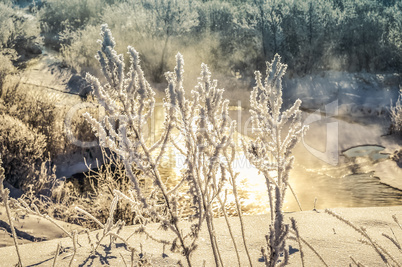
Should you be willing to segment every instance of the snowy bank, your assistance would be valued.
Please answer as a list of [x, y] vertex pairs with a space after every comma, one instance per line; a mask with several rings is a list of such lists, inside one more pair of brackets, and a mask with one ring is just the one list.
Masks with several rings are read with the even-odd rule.
[[[362, 236], [344, 223], [321, 210], [289, 213], [285, 213], [285, 219], [288, 224], [290, 216], [296, 219], [301, 237], [314, 247], [329, 266], [348, 266], [351, 261], [350, 256], [367, 266], [385, 266], [381, 259], [372, 248], [359, 242]], [[392, 215], [396, 214], [397, 219], [402, 220], [402, 206], [394, 207], [370, 208], [342, 208], [333, 210], [359, 227], [365, 227], [369, 235], [391, 254], [397, 261], [402, 262], [402, 254], [382, 233], [393, 236], [392, 230], [400, 241], [402, 231], [392, 219]], [[118, 241], [108, 249], [108, 240], [105, 240], [99, 248], [96, 255], [90, 256], [90, 247], [88, 243], [88, 237], [84, 234], [80, 234], [78, 238], [79, 245], [73, 266], [100, 266], [106, 264], [110, 266], [124, 266], [124, 261], [130, 265], [131, 253]], [[53, 261], [57, 245], [60, 241], [63, 249], [57, 260], [57, 266], [68, 266], [72, 253], [72, 243], [70, 239], [64, 238], [44, 242], [25, 244], [21, 246], [22, 260], [25, 265], [50, 266]], [[261, 247], [265, 245], [265, 236], [268, 232], [269, 226], [269, 215], [244, 216], [246, 237], [252, 261], [254, 266], [265, 266], [261, 259]], [[143, 236], [136, 235], [128, 240], [132, 246], [145, 254], [155, 266], [176, 266], [177, 260], [182, 259], [178, 254], [171, 253], [167, 247], [164, 251], [163, 246]], [[225, 266], [231, 266], [238, 265], [233, 246], [223, 218], [215, 219], [217, 239], [220, 246], [222, 258]], [[205, 226], [198, 241], [199, 246], [192, 256], [196, 266], [202, 266], [204, 260], [206, 266], [213, 266], [214, 262], [207, 232]], [[240, 251], [240, 266], [248, 266], [248, 261], [242, 245], [239, 223], [237, 218], [231, 216], [230, 220], [236, 241]], [[1, 266], [12, 266], [18, 263], [14, 246], [8, 247], [0, 248]], [[287, 244], [290, 254], [290, 266], [301, 266], [300, 250], [296, 241], [289, 240]], [[317, 257], [305, 244], [303, 248], [306, 266], [324, 266]], [[159, 229], [159, 224], [148, 225], [149, 230], [156, 236], [163, 239], [172, 238], [164, 231]], [[124, 228], [120, 235], [126, 238], [135, 230], [137, 226], [130, 226]], [[94, 241], [97, 231], [91, 233], [91, 237]]]

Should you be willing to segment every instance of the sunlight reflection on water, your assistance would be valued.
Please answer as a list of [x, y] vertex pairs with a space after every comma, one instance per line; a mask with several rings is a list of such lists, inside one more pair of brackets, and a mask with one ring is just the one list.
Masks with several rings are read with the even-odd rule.
[[[301, 204], [303, 210], [313, 210], [315, 198], [317, 198], [316, 208], [319, 209], [339, 207], [361, 207], [402, 205], [402, 191], [396, 189], [381, 183], [380, 180], [371, 173], [363, 173], [351, 174], [348, 165], [338, 166], [332, 168], [322, 169], [318, 164], [317, 169], [307, 169], [298, 163], [296, 158], [296, 164], [290, 175], [290, 182]], [[238, 190], [242, 205], [242, 209], [245, 214], [263, 214], [269, 212], [269, 204], [265, 179], [256, 168], [252, 166], [242, 157], [238, 157], [234, 165], [235, 171], [239, 172], [239, 176], [237, 180]], [[295, 199], [290, 190], [287, 190], [284, 206], [284, 211], [298, 211], [299, 208]], [[175, 176], [180, 173], [180, 169], [171, 168], [167, 168], [161, 173], [165, 176]], [[228, 201], [228, 206], [233, 206], [233, 201], [229, 196]], [[173, 158], [178, 154], [172, 153]], [[170, 181], [174, 184], [174, 179]]]
[[[355, 173], [351, 168], [352, 164], [343, 162], [336, 166], [328, 166], [321, 161], [305, 154], [305, 149], [299, 144], [295, 149], [295, 163], [290, 175], [290, 182], [301, 204], [303, 210], [312, 210], [314, 207], [314, 202], [317, 197], [317, 200], [315, 208], [319, 209], [339, 207], [361, 207], [402, 205], [402, 191], [391, 187], [380, 182], [380, 180], [371, 173]], [[263, 214], [269, 212], [269, 203], [265, 178], [247, 161], [242, 152], [240, 152], [236, 159], [234, 166], [235, 171], [239, 172], [239, 176], [237, 180], [238, 189], [243, 212], [246, 214]], [[173, 148], [170, 148], [166, 156], [166, 160], [170, 162], [163, 168], [161, 168], [161, 174], [165, 177], [169, 177], [171, 185], [175, 184], [181, 168], [183, 168], [184, 159], [179, 156], [180, 153]], [[379, 154], [382, 148], [378, 146], [374, 146], [367, 148], [358, 147], [349, 149], [345, 156], [354, 157], [365, 156], [375, 156], [374, 160], [382, 159], [388, 157], [388, 155]], [[299, 208], [295, 199], [290, 190], [287, 190], [284, 206], [284, 211], [298, 211]], [[234, 201], [229, 196], [227, 206], [233, 207]], [[306, 161], [309, 161], [309, 167], [305, 166]], [[240, 134], [239, 137], [248, 138]]]

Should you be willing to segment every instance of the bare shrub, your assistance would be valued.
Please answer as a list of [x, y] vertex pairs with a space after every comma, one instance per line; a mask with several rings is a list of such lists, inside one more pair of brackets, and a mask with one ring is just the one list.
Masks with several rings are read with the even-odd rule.
[[[19, 80], [11, 75], [3, 87], [3, 94], [0, 101], [0, 114], [7, 114], [20, 120], [30, 128], [34, 129], [45, 137], [46, 144], [45, 155], [56, 161], [64, 155], [70, 155], [74, 153], [80, 153], [86, 150], [76, 145], [71, 143], [71, 137], [83, 142], [90, 142], [95, 140], [94, 134], [89, 124], [84, 118], [82, 114], [86, 112], [93, 112], [93, 109], [87, 108], [76, 111], [70, 118], [66, 108], [56, 104], [59, 100], [54, 96], [19, 82]], [[66, 120], [67, 116], [69, 119], [66, 126]], [[68, 134], [66, 136], [66, 129]]]
[[[126, 195], [131, 195], [131, 182], [126, 174], [123, 163], [120, 158], [113, 153], [108, 152], [102, 148], [103, 164], [96, 166], [92, 166], [89, 171], [66, 180], [65, 188], [71, 188], [73, 193], [76, 197], [71, 199], [68, 204], [70, 206], [77, 206], [86, 211], [95, 215], [100, 222], [105, 223], [109, 217], [109, 206], [114, 198], [116, 189]], [[119, 220], [130, 226], [135, 223], [136, 214], [130, 203], [123, 199], [117, 203], [113, 218], [116, 222]], [[84, 216], [73, 211], [69, 216], [74, 222], [91, 229], [95, 228], [99, 228], [99, 225], [88, 219]]]
[[63, 43], [61, 46], [61, 52], [63, 56], [63, 60], [65, 64], [73, 69], [79, 73], [83, 73], [87, 71], [94, 71], [97, 62], [93, 55], [96, 54], [97, 49], [92, 45], [92, 40], [96, 39], [98, 35], [98, 27], [90, 25], [82, 29], [75, 31], [64, 31], [61, 37]]
[[[88, 113], [94, 116], [98, 115], [97, 114], [97, 108], [86, 107], [78, 110], [73, 114], [71, 118], [67, 115], [64, 121], [64, 125], [66, 134], [68, 139], [73, 138], [82, 142], [89, 142], [96, 141], [95, 133], [92, 129], [91, 125], [88, 122], [84, 117], [84, 114]], [[82, 102], [85, 104], [90, 102]], [[75, 148], [79, 149], [79, 145]]]
[[[27, 55], [33, 52], [38, 53], [34, 51], [33, 44], [40, 43], [40, 32], [38, 24], [32, 17], [25, 15], [15, 4], [0, 2], [0, 49], [2, 49], [1, 54], [7, 54], [11, 56], [13, 60], [25, 60]], [[18, 55], [14, 52], [18, 51]]]

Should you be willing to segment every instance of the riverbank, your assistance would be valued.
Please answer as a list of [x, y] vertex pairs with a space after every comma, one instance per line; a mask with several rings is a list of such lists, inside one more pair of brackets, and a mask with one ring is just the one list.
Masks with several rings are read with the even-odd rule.
[[[321, 210], [316, 211], [309, 211], [285, 213], [285, 219], [288, 224], [291, 216], [297, 221], [301, 237], [316, 249], [329, 266], [347, 266], [351, 261], [350, 256], [367, 266], [385, 266], [372, 247], [358, 241], [364, 238], [349, 226]], [[365, 227], [369, 235], [391, 254], [397, 261], [402, 262], [402, 254], [382, 233], [394, 237], [392, 231], [398, 240], [402, 240], [402, 231], [392, 219], [393, 214], [402, 222], [402, 205], [392, 207], [350, 208], [337, 208], [333, 210], [359, 227]], [[79, 244], [73, 266], [98, 266], [102, 265], [117, 266], [124, 266], [124, 260], [129, 266], [131, 253], [118, 241], [108, 250], [108, 237], [100, 246], [95, 256], [89, 257], [90, 248], [87, 235], [81, 233], [78, 238]], [[24, 266], [51, 266], [58, 242], [62, 244], [63, 249], [57, 261], [57, 266], [68, 266], [72, 253], [72, 243], [70, 238], [62, 238], [44, 242], [24, 244], [20, 247]], [[260, 250], [265, 244], [265, 235], [268, 231], [269, 215], [244, 216], [247, 241], [254, 266], [263, 266]], [[174, 266], [180, 256], [170, 252], [167, 246], [163, 256], [163, 246], [143, 236], [135, 235], [129, 239], [130, 245], [143, 252], [155, 266]], [[221, 250], [222, 258], [225, 266], [238, 265], [232, 242], [223, 218], [215, 219], [217, 237]], [[212, 253], [207, 232], [203, 229], [198, 243], [199, 245], [193, 256], [195, 266], [202, 266], [205, 259], [205, 266], [214, 266]], [[0, 266], [13, 266], [18, 262], [14, 246], [0, 248]], [[237, 217], [230, 218], [237, 245], [240, 250], [241, 266], [249, 266], [248, 261], [244, 252]], [[288, 241], [288, 247], [290, 251], [290, 266], [301, 266], [299, 247], [295, 241]], [[303, 245], [306, 266], [323, 266], [320, 260], [310, 249]], [[159, 229], [159, 224], [148, 225], [148, 230], [159, 238], [168, 240], [172, 237]], [[124, 228], [120, 235], [126, 238], [135, 230], [137, 226], [130, 226]], [[99, 230], [91, 233], [92, 240], [96, 240], [95, 236]], [[182, 222], [184, 227], [186, 222]]]

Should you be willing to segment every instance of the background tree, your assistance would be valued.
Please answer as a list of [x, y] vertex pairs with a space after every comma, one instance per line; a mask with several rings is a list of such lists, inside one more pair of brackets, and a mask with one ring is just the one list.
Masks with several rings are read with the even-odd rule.
[[[289, 65], [288, 74], [304, 75], [327, 70], [366, 71], [398, 71], [402, 65], [401, 10], [401, 1], [361, 0], [357, 1], [345, 0], [303, 0], [299, 1], [285, 0], [254, 0], [234, 1], [212, 0], [208, 1], [194, 0], [147, 0], [137, 1], [131, 0], [108, 2], [104, 0], [91, 0], [104, 3], [103, 8], [89, 19], [75, 19], [62, 20], [63, 16], [57, 21], [61, 25], [67, 24], [64, 34], [71, 34], [72, 38], [63, 48], [63, 53], [69, 57], [68, 64], [77, 65], [73, 58], [92, 58], [95, 48], [89, 45], [89, 39], [97, 34], [96, 29], [101, 21], [109, 25], [120, 45], [116, 49], [122, 51], [125, 45], [134, 44], [143, 55], [143, 69], [151, 76], [151, 80], [158, 83], [162, 81], [163, 73], [174, 65], [173, 56], [179, 50], [194, 65], [187, 69], [187, 73], [192, 72], [192, 78], [197, 76], [196, 70], [201, 62], [208, 62], [211, 70], [218, 74], [252, 83], [252, 70], [262, 68], [266, 60], [273, 57], [274, 53], [280, 53]], [[45, 5], [41, 14], [46, 14], [62, 4], [52, 0]], [[86, 60], [79, 64], [86, 64], [93, 70], [97, 70], [95, 60]], [[49, 16], [49, 23], [55, 21]], [[73, 9], [64, 13], [75, 12]]]
[[259, 29], [261, 38], [262, 54], [262, 61], [266, 61], [279, 51], [278, 50], [283, 38], [282, 35], [282, 29], [283, 9], [281, 0], [271, 0], [267, 1], [263, 0], [254, 0], [254, 4], [256, 9], [257, 19], [256, 27]]
[[167, 66], [166, 64], [169, 46], [169, 42], [171, 38], [180, 36], [188, 32], [198, 23], [197, 20], [195, 10], [191, 0], [149, 0], [143, 2], [144, 10], [151, 16], [147, 19], [152, 19], [155, 21], [156, 31], [156, 35], [159, 36], [163, 43], [162, 53], [158, 68], [153, 74], [156, 81], [161, 81], [163, 75], [167, 70]]

